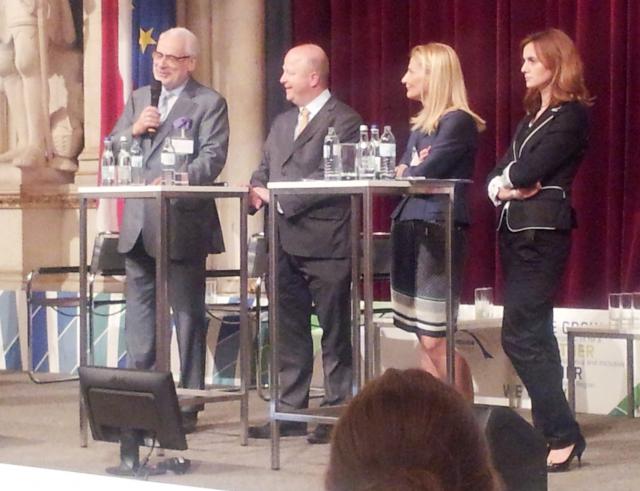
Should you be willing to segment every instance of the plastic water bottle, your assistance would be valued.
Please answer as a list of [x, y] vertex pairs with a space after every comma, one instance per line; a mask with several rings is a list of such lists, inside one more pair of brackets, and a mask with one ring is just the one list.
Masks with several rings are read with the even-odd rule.
[[323, 150], [324, 168], [324, 180], [337, 180], [341, 179], [342, 169], [340, 157], [340, 143], [339, 138], [335, 131], [334, 127], [329, 127], [328, 132], [324, 140]]
[[384, 131], [381, 137], [380, 144], [380, 174], [381, 178], [393, 178], [395, 173], [396, 159], [396, 143], [394, 135], [391, 131], [391, 127], [387, 125], [388, 126], [384, 126]]
[[127, 137], [123, 135], [120, 137], [119, 144], [119, 149], [117, 161], [117, 171], [116, 176], [118, 185], [130, 185], [132, 180], [131, 171], [131, 163], [130, 154], [128, 148]]
[[380, 178], [380, 142], [381, 144], [379, 129], [377, 125], [373, 124], [370, 131], [371, 135], [371, 153], [372, 165], [374, 169], [374, 175], [376, 178]]
[[373, 179], [375, 176], [375, 170], [373, 166], [373, 160], [371, 157], [371, 145], [369, 140], [368, 129], [367, 125], [360, 125], [360, 135], [357, 147], [356, 161], [356, 165], [359, 179]]
[[116, 171], [115, 166], [115, 160], [113, 152], [111, 139], [108, 137], [104, 139], [104, 146], [101, 161], [101, 186], [111, 186], [115, 184]]
[[172, 185], [174, 180], [176, 159], [176, 154], [170, 137], [166, 137], [161, 152], [162, 176], [162, 184], [167, 185]]
[[132, 184], [144, 184], [143, 165], [143, 160], [142, 149], [137, 138], [134, 138], [131, 147], [129, 151], [130, 155]]

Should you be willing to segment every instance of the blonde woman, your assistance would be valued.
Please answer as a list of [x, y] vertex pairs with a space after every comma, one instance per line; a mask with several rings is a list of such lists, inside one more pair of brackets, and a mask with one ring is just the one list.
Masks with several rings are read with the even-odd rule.
[[[402, 79], [408, 99], [422, 103], [422, 109], [411, 119], [412, 131], [406, 150], [396, 169], [396, 178], [417, 177], [451, 179], [467, 179], [472, 178], [478, 133], [485, 128], [485, 122], [469, 108], [460, 62], [454, 50], [445, 44], [431, 43], [412, 48], [408, 69]], [[411, 196], [405, 198], [393, 212], [392, 241], [393, 253], [392, 276], [392, 298], [394, 313], [394, 323], [397, 327], [416, 333], [419, 339], [422, 367], [437, 378], [446, 379], [446, 320], [445, 233], [444, 222], [445, 204], [440, 196]], [[465, 257], [467, 229], [470, 223], [465, 186], [461, 185], [455, 190], [452, 280], [456, 315]], [[456, 352], [454, 363], [456, 388], [469, 401], [473, 401], [473, 389], [470, 371], [465, 360]]]

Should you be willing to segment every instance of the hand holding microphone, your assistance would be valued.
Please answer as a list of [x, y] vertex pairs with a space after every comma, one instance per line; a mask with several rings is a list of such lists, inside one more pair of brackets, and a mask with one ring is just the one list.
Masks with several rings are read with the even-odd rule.
[[133, 136], [140, 136], [146, 134], [153, 136], [156, 132], [161, 123], [160, 119], [161, 115], [157, 108], [162, 88], [162, 83], [154, 79], [151, 85], [151, 100], [150, 105], [143, 109], [138, 118], [133, 125], [132, 130]]

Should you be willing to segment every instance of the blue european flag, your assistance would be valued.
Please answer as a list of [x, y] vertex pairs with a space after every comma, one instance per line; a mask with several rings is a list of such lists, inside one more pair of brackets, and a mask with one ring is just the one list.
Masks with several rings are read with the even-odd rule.
[[176, 11], [175, 0], [134, 0], [132, 18], [132, 73], [133, 89], [150, 84], [152, 77], [152, 60], [151, 55], [154, 50], [160, 34], [171, 27], [175, 27], [176, 21]]

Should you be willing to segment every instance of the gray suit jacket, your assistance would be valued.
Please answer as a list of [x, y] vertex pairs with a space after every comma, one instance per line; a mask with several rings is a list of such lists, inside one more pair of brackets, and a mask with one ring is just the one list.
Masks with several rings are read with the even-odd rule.
[[[351, 108], [332, 96], [294, 142], [294, 132], [297, 122], [298, 108], [294, 108], [279, 115], [274, 121], [264, 146], [263, 157], [259, 167], [252, 175], [251, 185], [265, 187], [269, 181], [298, 181], [305, 178], [323, 179], [323, 142], [329, 127], [333, 126], [342, 142], [357, 142], [361, 117]], [[340, 197], [308, 196], [284, 196], [279, 199], [283, 214], [278, 214], [278, 229], [281, 245], [287, 253], [303, 257], [324, 258], [350, 257], [349, 236], [350, 203], [348, 198]]]
[[[192, 119], [192, 127], [188, 134], [194, 141], [194, 151], [187, 166], [190, 185], [212, 185], [225, 165], [229, 135], [229, 128], [226, 101], [220, 94], [190, 79], [154, 137], [143, 136], [141, 143], [144, 155], [144, 180], [149, 184], [162, 173], [160, 157], [162, 145], [167, 136], [173, 135], [173, 123], [177, 118], [186, 117]], [[172, 200], [169, 212], [170, 247], [170, 259], [181, 260], [224, 251], [224, 244], [218, 216], [214, 200]], [[147, 254], [156, 257], [154, 249], [158, 218], [153, 200], [127, 199], [125, 205], [118, 248], [122, 254], [130, 251], [141, 233]], [[111, 134], [116, 151], [120, 136], [126, 136], [130, 144], [132, 140], [132, 126], [142, 110], [150, 104], [150, 87], [146, 86], [134, 91]]]

